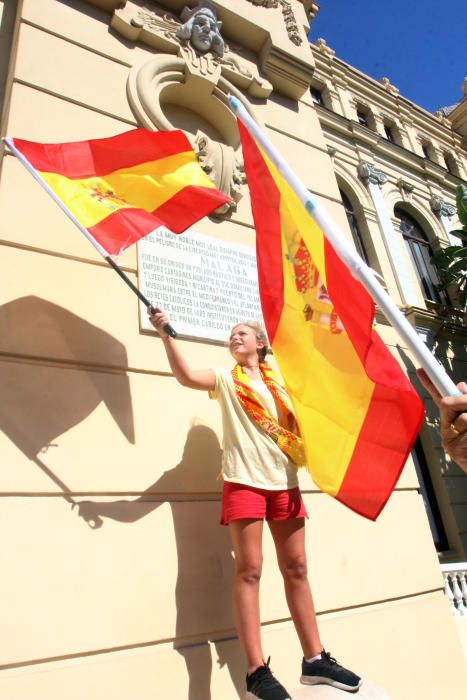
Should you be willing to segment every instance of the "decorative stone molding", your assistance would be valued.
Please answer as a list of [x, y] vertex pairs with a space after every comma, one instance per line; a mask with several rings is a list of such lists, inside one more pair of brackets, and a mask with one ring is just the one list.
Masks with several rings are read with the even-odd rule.
[[458, 340], [462, 337], [467, 337], [466, 313], [460, 310], [450, 307], [438, 305], [433, 302], [428, 302], [428, 308], [423, 308], [412, 305], [405, 305], [401, 310], [404, 314], [409, 322], [416, 328], [419, 333], [424, 333], [432, 337], [434, 342], [439, 336], [456, 336]]
[[235, 53], [224, 41], [220, 33], [222, 24], [218, 21], [215, 7], [209, 2], [201, 1], [193, 8], [184, 8], [179, 18], [154, 3], [149, 7], [130, 2], [115, 12], [110, 26], [131, 41], [141, 41], [158, 51], [144, 64], [135, 66], [130, 70], [127, 87], [129, 102], [140, 124], [149, 129], [168, 130], [180, 127], [187, 132], [202, 166], [219, 189], [232, 198], [235, 202], [216, 210], [215, 215], [224, 216], [234, 210], [242, 195], [241, 189], [245, 181], [241, 159], [236, 153], [239, 148], [238, 132], [235, 117], [228, 106], [227, 94], [234, 94], [252, 112], [241, 91], [259, 99], [268, 97], [273, 89], [271, 84], [259, 75], [254, 55], [244, 59], [237, 47]]
[[366, 186], [370, 183], [380, 185], [384, 184], [388, 180], [388, 176], [381, 171], [377, 169], [373, 164], [366, 162], [360, 162], [357, 168], [358, 174], [365, 184]]
[[299, 26], [296, 20], [290, 0], [279, 0], [288, 36], [291, 42], [298, 46], [302, 44], [303, 40], [300, 34]]
[[354, 95], [352, 95], [349, 99], [349, 103], [356, 108], [362, 107], [369, 110], [371, 109], [371, 105], [365, 100], [358, 97]]
[[444, 216], [451, 217], [456, 214], [456, 208], [452, 205], [448, 203], [439, 196], [433, 195], [430, 200], [430, 205], [433, 212], [439, 217]]
[[[221, 23], [217, 22], [215, 8], [205, 1], [193, 9], [185, 8], [181, 16], [183, 23], [174, 15], [159, 8], [138, 7], [132, 15], [124, 8], [115, 12], [111, 22], [111, 27], [128, 39], [142, 42], [162, 52], [179, 55], [195, 69], [200, 71], [204, 76], [220, 73], [236, 86], [257, 98], [267, 98], [273, 90], [271, 83], [260, 76], [252, 56], [250, 62], [238, 56], [239, 50], [233, 51], [223, 40], [220, 34]], [[211, 31], [200, 29], [200, 22], [211, 23]]]
[[242, 198], [242, 185], [247, 184], [243, 164], [232, 147], [219, 143], [199, 130], [194, 141], [194, 150], [202, 167], [219, 190], [227, 194], [234, 199], [235, 203], [227, 203], [215, 211], [214, 215], [218, 217], [227, 214], [236, 209], [236, 204]]
[[337, 149], [334, 147], [330, 145], [327, 145], [327, 150], [328, 154], [332, 157], [337, 153]]
[[371, 128], [377, 129], [376, 128], [379, 121], [382, 125], [382, 119], [378, 113], [374, 111], [373, 106], [367, 101], [356, 96], [352, 96], [349, 101], [349, 102], [354, 108], [356, 112], [363, 111], [369, 119], [371, 123]]
[[399, 89], [393, 85], [392, 85], [390, 81], [387, 77], [382, 77], [379, 82], [384, 88], [386, 90], [392, 94], [394, 95], [398, 95], [399, 93]]
[[300, 60], [298, 57], [291, 60], [290, 54], [279, 47], [274, 45], [270, 37], [269, 37], [263, 46], [261, 53], [261, 63], [263, 71], [271, 80], [276, 91], [294, 100], [298, 100], [309, 88], [313, 75], [314, 66], [309, 60], [305, 61]]
[[203, 54], [210, 52], [215, 56], [222, 58], [224, 51], [224, 41], [220, 33], [222, 22], [217, 22], [217, 16], [215, 7], [208, 2], [200, 1], [197, 7], [193, 9], [185, 7], [181, 14], [182, 25], [177, 28], [176, 36], [186, 47], [189, 43], [196, 53]]
[[445, 126], [449, 127], [450, 125], [450, 121], [446, 115], [440, 110], [438, 110], [433, 113], [433, 115], [439, 122]]
[[272, 8], [270, 7], [277, 8], [279, 3], [278, 0], [249, 0], [249, 1], [258, 6], [262, 6], [268, 8]]
[[[213, 4], [206, 1], [200, 2], [193, 8], [185, 8], [180, 16], [167, 10], [168, 3], [140, 0], [127, 0], [114, 11], [110, 27], [129, 40], [140, 42], [160, 53], [184, 55], [183, 50], [190, 51], [199, 58], [206, 57], [211, 61], [217, 61], [222, 68], [223, 76], [230, 69], [242, 76], [234, 84], [242, 90], [259, 99], [266, 99], [273, 89], [288, 98], [298, 100], [306, 93], [312, 80], [314, 65], [308, 42], [305, 41], [305, 29], [296, 23], [289, 11], [293, 6], [286, 0], [278, 0], [277, 7], [281, 7], [286, 21], [281, 33], [291, 40], [290, 50], [285, 48], [283, 37], [277, 40], [267, 26], [277, 24], [269, 18], [262, 27], [252, 25], [251, 36], [236, 30], [237, 24], [232, 21], [236, 13], [235, 3], [231, 9], [222, 7], [223, 20], [229, 23], [231, 40], [222, 47], [221, 25], [214, 18], [217, 12]], [[197, 20], [196, 38], [192, 32], [197, 14], [202, 17], [206, 26], [211, 23], [212, 37], [204, 37], [201, 31], [201, 18]], [[207, 45], [199, 44], [199, 36]], [[88, 0], [92, 5], [99, 0]], [[249, 84], [244, 83], [249, 75]], [[177, 5], [174, 0], [170, 6]]]
[[396, 184], [399, 190], [403, 191], [407, 194], [409, 194], [414, 190], [415, 186], [411, 183], [407, 181], [402, 178], [399, 178]]
[[290, 0], [248, 0], [258, 6], [269, 8], [274, 8], [281, 7], [285, 25], [290, 40], [298, 46], [302, 44], [303, 40], [300, 34], [299, 26], [296, 20]]
[[383, 112], [380, 111], [379, 114], [382, 120], [383, 124], [386, 124], [392, 128], [399, 130], [399, 127], [398, 122], [396, 118], [390, 114]]
[[443, 574], [445, 587], [444, 591], [449, 601], [451, 609], [454, 616], [464, 617], [467, 616], [467, 562], [461, 562], [452, 564], [442, 564], [441, 569]]
[[305, 8], [305, 11], [310, 22], [310, 25], [318, 13], [320, 8], [318, 4], [313, 1], [315, 0], [302, 0], [303, 4]]
[[318, 38], [315, 44], [318, 49], [320, 53], [331, 58], [335, 57], [335, 51], [327, 45], [326, 40], [323, 38]]

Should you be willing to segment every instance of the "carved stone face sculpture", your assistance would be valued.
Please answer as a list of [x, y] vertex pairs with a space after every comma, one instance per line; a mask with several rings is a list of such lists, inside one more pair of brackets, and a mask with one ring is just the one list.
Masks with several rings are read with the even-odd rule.
[[220, 34], [220, 30], [222, 23], [217, 21], [214, 11], [207, 7], [204, 7], [194, 12], [188, 21], [177, 30], [177, 37], [185, 42], [189, 41], [192, 47], [199, 53], [204, 54], [211, 51], [218, 56], [222, 57], [224, 50], [224, 42]]
[[210, 16], [200, 13], [195, 16], [192, 28], [191, 39], [192, 45], [199, 51], [204, 53], [210, 50], [219, 34], [218, 25]]

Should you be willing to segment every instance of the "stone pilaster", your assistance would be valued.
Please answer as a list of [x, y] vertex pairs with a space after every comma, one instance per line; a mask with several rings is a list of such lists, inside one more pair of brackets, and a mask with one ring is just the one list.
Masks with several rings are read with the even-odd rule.
[[430, 200], [430, 205], [432, 210], [440, 221], [446, 234], [448, 237], [452, 245], [455, 245], [459, 242], [453, 237], [449, 235], [452, 228], [450, 220], [456, 213], [456, 208], [437, 195], [433, 195]]
[[360, 177], [365, 184], [371, 196], [376, 213], [378, 224], [386, 250], [403, 303], [417, 306], [419, 302], [419, 296], [414, 288], [410, 272], [403, 254], [401, 236], [397, 236], [380, 187], [389, 180], [387, 175], [369, 162], [360, 162], [357, 169]]

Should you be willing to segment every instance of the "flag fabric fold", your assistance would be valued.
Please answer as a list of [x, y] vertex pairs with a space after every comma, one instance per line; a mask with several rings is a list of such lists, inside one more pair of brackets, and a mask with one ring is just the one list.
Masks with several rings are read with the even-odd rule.
[[231, 200], [218, 190], [202, 169], [188, 139], [182, 131], [154, 132], [144, 129], [135, 129], [112, 137], [77, 142], [53, 144], [36, 143], [16, 138], [11, 139], [15, 147], [27, 160], [53, 192], [80, 223], [109, 255], [116, 255], [162, 224], [175, 233], [181, 233], [197, 221]]
[[255, 226], [259, 287], [264, 319], [273, 351], [293, 402], [307, 456], [307, 465], [313, 480], [319, 488], [364, 517], [375, 520], [386, 503], [398, 479], [420, 427], [423, 416], [422, 403], [402, 370], [374, 329], [374, 303], [365, 289], [350, 273], [288, 183], [255, 141], [243, 124], [238, 121]]

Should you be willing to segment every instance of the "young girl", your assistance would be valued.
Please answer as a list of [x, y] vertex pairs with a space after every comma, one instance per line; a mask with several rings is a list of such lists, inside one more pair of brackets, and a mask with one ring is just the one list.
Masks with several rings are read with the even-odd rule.
[[235, 575], [233, 585], [233, 603], [237, 632], [247, 660], [247, 700], [290, 700], [290, 695], [271, 673], [262, 650], [260, 634], [259, 586], [261, 574], [263, 521], [267, 521], [275, 544], [278, 563], [283, 577], [287, 602], [303, 652], [301, 683], [310, 685], [324, 683], [352, 692], [358, 691], [362, 680], [355, 674], [339, 665], [322, 647], [307, 573], [304, 524], [307, 513], [298, 487], [297, 466], [303, 463], [304, 455], [290, 400], [279, 378], [266, 362], [267, 342], [266, 335], [256, 323], [240, 323], [232, 329], [228, 346], [236, 364], [231, 372], [221, 369], [192, 370], [183, 357], [175, 340], [167, 335], [162, 328], [170, 321], [162, 311], [152, 315], [149, 307], [150, 320], [161, 336], [173, 374], [181, 385], [194, 389], [208, 391], [211, 398], [217, 399], [221, 407], [223, 423], [223, 485], [221, 523], [229, 527], [235, 558]]

